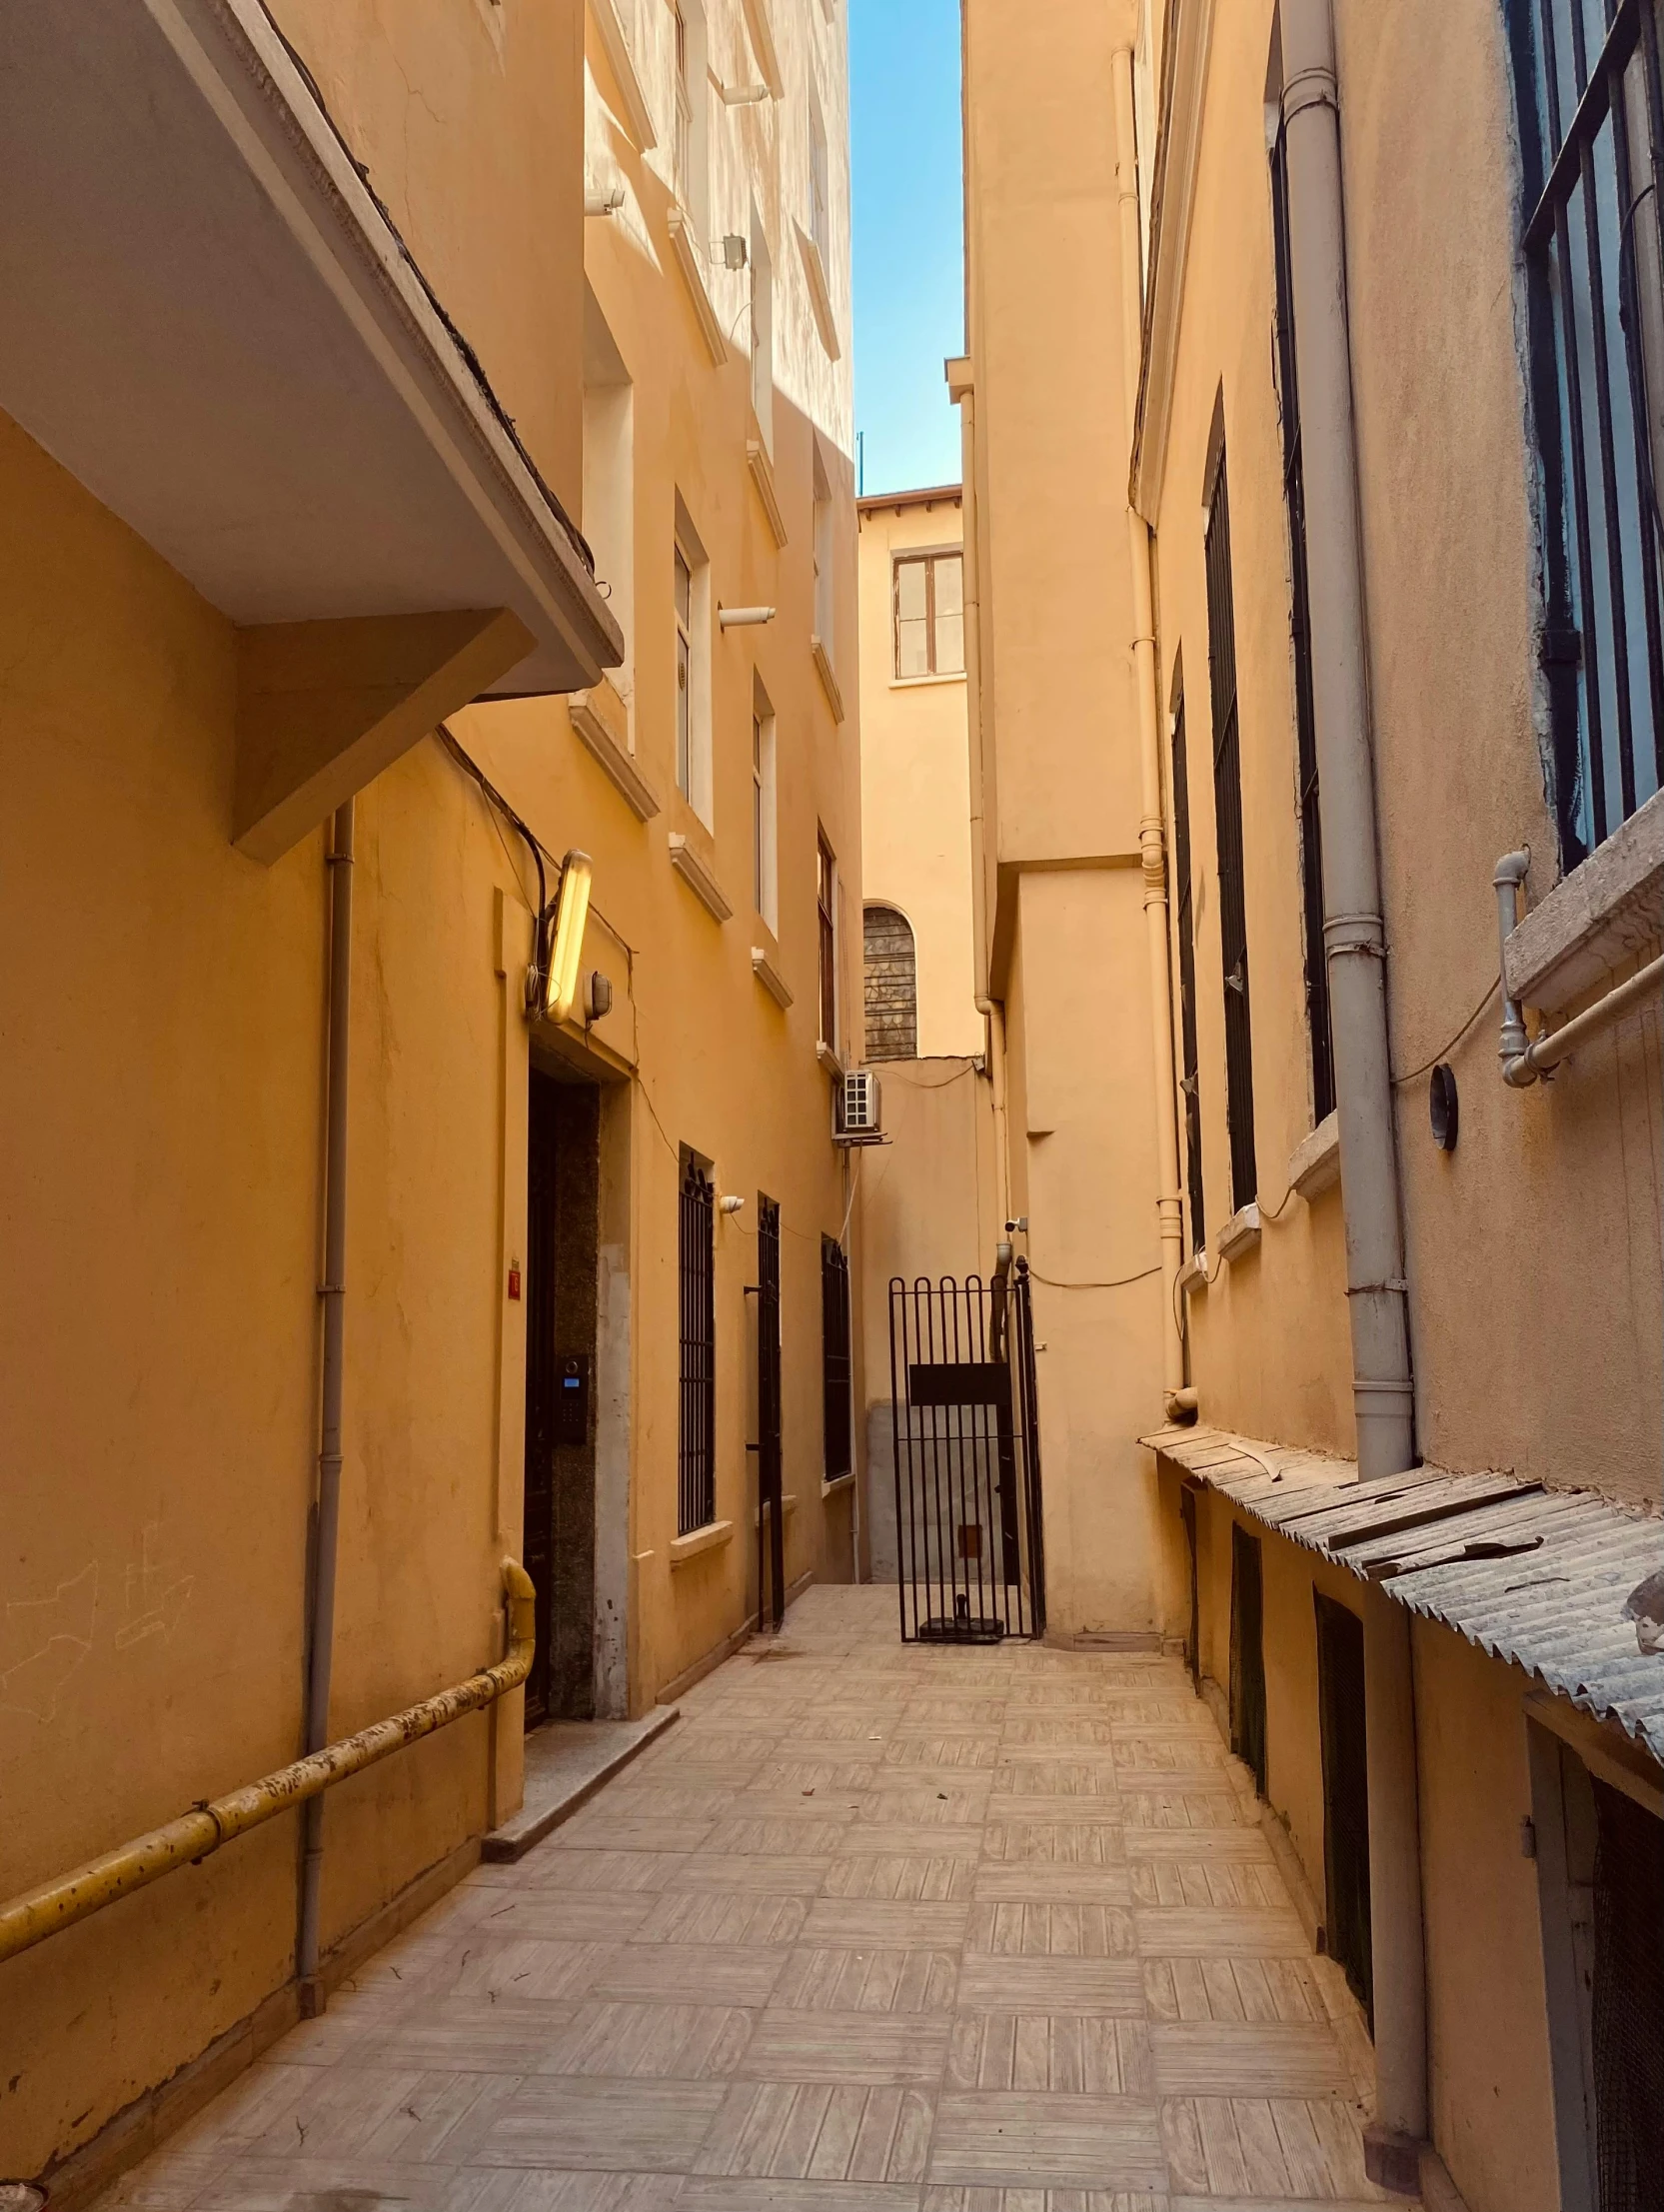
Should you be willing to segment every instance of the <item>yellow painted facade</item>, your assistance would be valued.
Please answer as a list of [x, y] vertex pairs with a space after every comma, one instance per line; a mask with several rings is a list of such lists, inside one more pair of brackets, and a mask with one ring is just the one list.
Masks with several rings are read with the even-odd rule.
[[[824, 1482], [822, 1245], [859, 1237], [847, 1155], [832, 1144], [832, 1076], [860, 1039], [860, 867], [844, 26], [813, 0], [712, 0], [680, 182], [670, 10], [628, 24], [647, 132], [615, 79], [612, 6], [476, 4], [401, 18], [296, 0], [262, 66], [330, 160], [344, 146], [376, 195], [357, 218], [404, 317], [339, 338], [338, 383], [381, 373], [398, 331], [420, 327], [500, 458], [445, 462], [482, 515], [515, 468], [567, 562], [560, 509], [589, 535], [598, 583], [573, 587], [590, 672], [575, 719], [540, 665], [527, 697], [478, 703], [538, 631], [499, 619], [493, 660], [447, 641], [468, 598], [394, 605], [347, 578], [319, 613], [422, 619], [402, 634], [310, 626], [284, 644], [267, 778], [296, 780], [267, 860], [232, 845], [248, 755], [253, 615], [207, 586], [218, 553], [187, 519], [146, 542], [144, 498], [72, 458], [96, 446], [98, 388], [75, 417], [0, 418], [4, 809], [7, 1285], [3, 1310], [9, 1552], [0, 1595], [0, 1892], [10, 1897], [301, 1751], [310, 1528], [318, 1461], [331, 813], [357, 775], [342, 1500], [330, 1734], [340, 1737], [467, 1676], [503, 1651], [502, 1559], [526, 1553], [527, 1320], [534, 1305], [528, 1092], [541, 1073], [585, 1126], [594, 1533], [571, 1540], [594, 1586], [556, 1584], [580, 1716], [641, 1714], [742, 1636], [757, 1604], [756, 1317], [759, 1193], [781, 1204], [783, 1433], [789, 1579], [852, 1574], [854, 1478]], [[0, 2175], [55, 2175], [55, 2202], [134, 2157], [296, 2017], [297, 1823], [289, 1817], [0, 1967]], [[522, 1692], [330, 1793], [324, 1823], [322, 1974], [327, 1985], [459, 1876], [522, 1797]], [[678, 1190], [686, 1152], [709, 1164], [715, 1210], [715, 1529], [679, 1554]], [[539, 878], [514, 814], [543, 847], [549, 892], [569, 849], [592, 856], [595, 892], [580, 967], [612, 984], [612, 1007], [557, 1026], [524, 1013]], [[378, 438], [422, 415], [408, 378], [367, 409], [333, 476], [346, 533], [375, 509]], [[263, 284], [305, 267], [238, 170], [214, 218]], [[678, 790], [677, 541], [696, 566], [687, 641], [696, 692], [689, 796]], [[832, 976], [822, 994], [817, 843], [834, 859]], [[365, 737], [314, 772], [322, 716]], [[754, 802], [754, 724], [766, 715], [773, 772]], [[133, 253], [133, 299], [168, 250], [165, 233]], [[496, 523], [507, 590], [530, 559]], [[172, 54], [158, 48], [157, 83], [180, 99]], [[767, 308], [753, 306], [759, 257], [775, 274]], [[750, 106], [719, 93], [769, 77]]]
[[[1314, 1939], [1341, 1940], [1334, 1867], [1343, 1743], [1319, 1725], [1341, 1644], [1319, 1664], [1321, 1602], [1338, 1604], [1360, 1638], [1352, 1742], [1369, 1787], [1363, 1911], [1372, 1907], [1379, 2098], [1368, 2149], [1375, 2180], [1490, 2207], [1598, 2203], [1580, 2048], [1561, 1822], [1589, 1775], [1657, 1816], [1664, 1808], [1647, 1677], [1644, 1563], [1655, 1564], [1664, 1430], [1660, 1032], [1655, 995], [1609, 1020], [1601, 997], [1657, 957], [1658, 821], [1642, 706], [1635, 796], [1621, 800], [1609, 721], [1605, 826], [1567, 716], [1553, 539], [1576, 522], [1544, 510], [1542, 296], [1521, 269], [1520, 51], [1492, 0], [1386, 10], [1334, 0], [1051, 9], [1044, 44], [1008, 0], [964, 0], [967, 350], [946, 372], [962, 411], [981, 607], [970, 716], [979, 975], [1004, 1038], [1010, 1195], [1034, 1270], [1052, 1629], [1182, 1648], [1239, 1752], [1247, 1646], [1263, 1653], [1263, 1821]], [[1516, 1573], [1486, 1601], [1383, 1556], [1365, 1576], [1280, 1515], [1276, 1481], [1354, 1483], [1363, 1474], [1490, 1478], [1509, 1532], [1458, 1534], [1455, 1560], [1519, 1549]], [[1595, 1029], [1545, 1085], [1505, 1086], [1498, 1071], [1498, 857], [1525, 849], [1519, 1051], [1593, 1006]], [[1338, 910], [1329, 876], [1355, 819], [1379, 865], [1378, 918]], [[1401, 1310], [1410, 1358], [1401, 1381], [1359, 1362], [1359, 1300]], [[1329, 457], [1344, 451], [1357, 508], [1358, 643], [1332, 619], [1348, 538]], [[1349, 977], [1366, 960], [1385, 981], [1384, 1075], [1374, 1089]], [[1295, 351], [1311, 603], [1301, 600], [1289, 489]], [[1574, 1566], [1532, 1518], [1537, 1485], [1586, 1532]], [[1281, 288], [1273, 179], [1283, 118], [1291, 134]], [[1310, 980], [1328, 975], [1339, 1118]], [[1383, 1462], [1372, 1424], [1401, 1402], [1408, 1450]], [[1302, 755], [1303, 637], [1313, 656], [1315, 754]], [[1355, 1254], [1402, 1235], [1400, 1263], [1369, 1278]], [[1319, 145], [1338, 143], [1338, 196], [1319, 205]], [[1632, 496], [1638, 462], [1620, 439], [1615, 498]], [[1328, 409], [1336, 331], [1345, 421]], [[1160, 1239], [1183, 1191], [1182, 1249]], [[1233, 1529], [1259, 1564], [1251, 1602]], [[1534, 1609], [1566, 1582], [1555, 1628]], [[1366, 718], [1336, 722], [1348, 682]], [[1139, 793], [1143, 732], [1159, 775]], [[1387, 1218], [1368, 1190], [1385, 1163]]]

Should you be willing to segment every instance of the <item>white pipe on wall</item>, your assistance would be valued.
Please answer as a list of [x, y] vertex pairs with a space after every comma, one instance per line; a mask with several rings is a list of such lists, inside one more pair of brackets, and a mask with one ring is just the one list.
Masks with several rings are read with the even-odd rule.
[[[1149, 528], [1128, 497], [1127, 512], [1133, 593], [1133, 649], [1137, 695], [1141, 796], [1140, 843], [1148, 961], [1158, 1173], [1156, 1205], [1161, 1258], [1164, 1397], [1169, 1418], [1187, 1409], [1176, 1403], [1185, 1381], [1176, 1285], [1183, 1260], [1183, 1228], [1177, 1138], [1163, 785]], [[1119, 48], [1113, 56], [1117, 178], [1122, 282], [1123, 384], [1129, 471], [1135, 433], [1142, 344], [1142, 256], [1131, 49]]]

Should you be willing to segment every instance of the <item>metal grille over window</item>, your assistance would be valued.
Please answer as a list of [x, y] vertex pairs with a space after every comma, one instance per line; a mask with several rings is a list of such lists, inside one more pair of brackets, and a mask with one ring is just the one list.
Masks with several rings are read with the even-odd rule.
[[893, 908], [873, 906], [864, 910], [865, 1058], [869, 1063], [917, 1058], [916, 957], [913, 933], [905, 918]]
[[675, 596], [677, 640], [677, 777], [679, 790], [687, 797], [691, 792], [692, 668], [692, 577], [690, 565], [678, 546], [675, 553]]
[[1277, 366], [1282, 422], [1285, 504], [1290, 543], [1291, 619], [1301, 836], [1305, 973], [1315, 1120], [1322, 1121], [1336, 1104], [1324, 923], [1322, 851], [1316, 743], [1303, 470], [1293, 310], [1286, 129], [1280, 126], [1270, 158], [1275, 242]]
[[1595, 1868], [1595, 1955], [1591, 2033], [1594, 2054], [1597, 2156], [1600, 2212], [1653, 2212], [1664, 2190], [1664, 1823], [1626, 1796], [1597, 1779], [1593, 1782], [1598, 1828]]
[[899, 680], [964, 673], [963, 563], [960, 552], [899, 556], [893, 566], [894, 675]]
[[714, 1188], [705, 1170], [693, 1156], [685, 1154], [681, 1185], [679, 1233], [680, 1376], [678, 1531], [685, 1535], [715, 1520], [715, 1381]]
[[1527, 215], [1523, 241], [1528, 272], [1533, 413], [1540, 446], [1546, 610], [1541, 652], [1550, 703], [1557, 815], [1564, 867], [1571, 869], [1658, 789], [1664, 777], [1664, 617], [1661, 613], [1659, 476], [1664, 464], [1664, 240], [1656, 181], [1664, 138], [1657, 0], [1510, 0], [1509, 17], [1518, 89]]
[[1184, 705], [1181, 694], [1172, 721], [1172, 764], [1174, 827], [1173, 860], [1176, 888], [1182, 1066], [1181, 1089], [1183, 1098], [1190, 1240], [1192, 1255], [1202, 1250], [1206, 1232], [1202, 1155], [1190, 818]]
[[823, 1235], [822, 1254], [825, 1480], [833, 1481], [852, 1471], [851, 1366], [850, 1292], [847, 1257], [836, 1240]]
[[831, 1051], [836, 1051], [837, 1043], [836, 940], [836, 870], [834, 858], [823, 835], [819, 840], [817, 890], [818, 912], [818, 961], [820, 1040]]
[[1257, 1190], [1248, 959], [1246, 935], [1240, 748], [1226, 462], [1221, 452], [1209, 507], [1205, 542], [1213, 720], [1214, 787], [1220, 894], [1220, 917], [1228, 1111], [1233, 1212], [1253, 1201]]
[[758, 1237], [759, 1257], [758, 1314], [759, 1626], [779, 1628], [784, 1622], [786, 1597], [783, 1480], [781, 1274], [781, 1210], [778, 1201], [759, 1193]]

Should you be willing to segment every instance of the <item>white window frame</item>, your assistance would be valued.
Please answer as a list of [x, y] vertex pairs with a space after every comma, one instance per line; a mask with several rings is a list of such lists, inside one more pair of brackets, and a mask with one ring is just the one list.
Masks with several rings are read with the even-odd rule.
[[811, 239], [819, 253], [830, 285], [832, 265], [832, 224], [830, 144], [818, 94], [811, 84], [809, 103], [809, 206]]
[[754, 681], [753, 722], [753, 862], [754, 898], [758, 914], [773, 935], [779, 936], [778, 786], [778, 720], [760, 678]]
[[675, 119], [673, 146], [673, 188], [677, 198], [690, 217], [702, 252], [709, 250], [710, 135], [709, 34], [705, 0], [672, 0], [674, 45], [673, 60]]
[[[707, 829], [714, 829], [714, 773], [712, 751], [712, 591], [709, 559], [682, 498], [677, 496], [674, 538], [672, 623], [675, 677], [676, 777], [679, 790]], [[678, 561], [688, 571], [688, 611], [686, 621], [678, 604]], [[686, 689], [682, 680], [686, 664]]]
[[[583, 409], [583, 530], [595, 557], [597, 578], [608, 586], [608, 603], [625, 637], [625, 658], [618, 669], [610, 672], [613, 685], [628, 707], [633, 698], [635, 673], [635, 527], [634, 384], [593, 293], [586, 283]], [[630, 746], [635, 750], [635, 717], [630, 716]]]
[[773, 257], [762, 217], [754, 202], [751, 221], [752, 407], [767, 454], [774, 456], [775, 339], [774, 284]]
[[813, 444], [813, 502], [814, 632], [831, 662], [834, 660], [836, 633], [836, 585], [834, 535], [834, 510], [830, 473], [825, 462], [818, 435]]

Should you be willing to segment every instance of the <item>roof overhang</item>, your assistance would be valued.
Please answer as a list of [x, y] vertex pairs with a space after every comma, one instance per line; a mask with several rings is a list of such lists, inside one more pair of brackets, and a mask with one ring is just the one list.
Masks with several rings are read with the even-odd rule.
[[1427, 1464], [1394, 1476], [1360, 1481], [1355, 1461], [1199, 1426], [1167, 1428], [1140, 1440], [1185, 1477], [1218, 1490], [1269, 1530], [1379, 1586], [1392, 1599], [1459, 1632], [1479, 1648], [1538, 1676], [1550, 1692], [1599, 1721], [1611, 1721], [1664, 1764], [1664, 1653], [1651, 1650], [1639, 1634], [1633, 1600], [1647, 1577], [1656, 1574], [1664, 1535], [1658, 1520], [1623, 1510], [1592, 1492], [1551, 1489], [1508, 1473], [1456, 1473]]
[[480, 684], [484, 697], [586, 689], [622, 657], [622, 641], [573, 531], [260, 0], [77, 0], [11, 12], [0, 66], [0, 407], [239, 627], [505, 611], [509, 658]]

